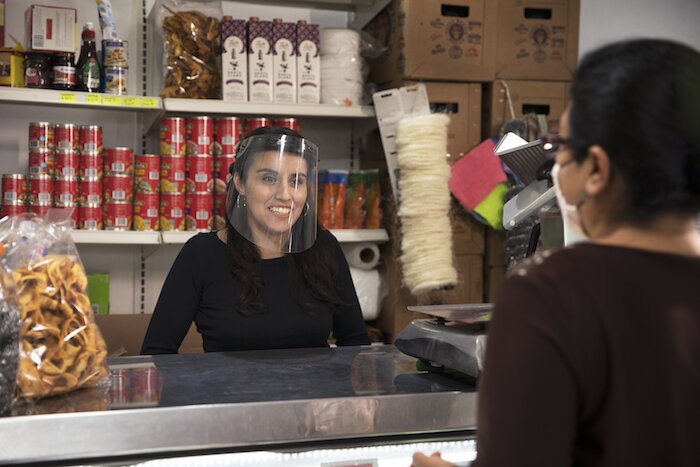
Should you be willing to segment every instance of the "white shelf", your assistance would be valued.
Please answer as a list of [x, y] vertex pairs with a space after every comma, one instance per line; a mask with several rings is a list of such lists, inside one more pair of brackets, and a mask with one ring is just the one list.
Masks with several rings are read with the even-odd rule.
[[166, 244], [183, 244], [187, 242], [190, 238], [200, 233], [196, 231], [160, 231], [160, 237], [161, 243]]
[[126, 110], [140, 112], [159, 112], [162, 108], [162, 100], [158, 97], [130, 96], [119, 96], [97, 93], [91, 93], [72, 91], [61, 91], [44, 89], [22, 88], [0, 88], [0, 102], [31, 105], [50, 105], [81, 108], [91, 108], [103, 110]]
[[305, 104], [252, 103], [237, 103], [226, 101], [210, 99], [191, 99], [167, 98], [162, 100], [165, 112], [172, 114], [215, 114], [238, 115], [265, 116], [306, 117], [366, 118], [375, 117], [374, 108], [370, 106], [339, 106], [327, 104], [319, 104], [315, 105]]

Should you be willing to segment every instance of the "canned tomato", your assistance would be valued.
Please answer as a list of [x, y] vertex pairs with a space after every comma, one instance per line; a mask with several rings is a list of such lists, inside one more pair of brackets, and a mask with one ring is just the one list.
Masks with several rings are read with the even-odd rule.
[[103, 198], [105, 203], [112, 202], [131, 202], [133, 198], [133, 181], [131, 176], [119, 174], [121, 175], [106, 175], [103, 179]]
[[226, 117], [216, 119], [215, 123], [213, 151], [214, 155], [225, 154], [235, 154], [236, 146], [242, 137], [243, 133], [243, 119], [235, 117]]
[[187, 118], [186, 127], [187, 155], [200, 155], [205, 154], [212, 155], [213, 131], [213, 118], [205, 116]]
[[133, 224], [134, 230], [157, 230], [159, 222], [159, 193], [138, 193], [134, 193]]
[[185, 214], [184, 209], [185, 199], [185, 195], [181, 193], [161, 193], [160, 197], [159, 216], [159, 229], [164, 231], [175, 230], [185, 230]]
[[169, 117], [161, 119], [160, 125], [160, 151], [161, 155], [177, 155], [184, 156], [186, 153], [186, 143], [185, 145], [186, 128], [185, 119], [180, 117]]
[[235, 161], [235, 155], [229, 154], [225, 154], [216, 157], [214, 161], [214, 169], [213, 173], [214, 181], [214, 193], [225, 193], [228, 181], [231, 177], [230, 172], [230, 167]]
[[136, 155], [134, 159], [134, 193], [158, 193], [158, 189], [160, 178], [160, 155], [144, 154], [142, 155]]
[[66, 177], [57, 177], [54, 182], [54, 205], [63, 207], [72, 206], [77, 202], [78, 196], [78, 181], [75, 177], [70, 178]]
[[245, 132], [246, 136], [256, 129], [261, 127], [268, 126], [273, 126], [273, 121], [268, 118], [262, 117], [260, 118], [254, 118], [246, 120], [246, 127]]
[[49, 175], [53, 177], [54, 173], [55, 158], [53, 150], [41, 149], [33, 150], [29, 153], [29, 175]]
[[213, 192], [213, 164], [214, 158], [210, 155], [198, 155], [196, 156], [187, 156], [186, 161], [185, 184], [186, 192]]
[[1, 187], [3, 195], [2, 202], [6, 204], [20, 203], [25, 204], [28, 198], [27, 181], [25, 174], [2, 174], [2, 180]]
[[296, 132], [300, 134], [300, 124], [298, 120], [294, 118], [285, 118], [283, 119], [279, 119], [274, 121], [274, 126], [279, 127], [287, 128]]
[[103, 202], [103, 184], [102, 179], [95, 178], [91, 179], [80, 179], [78, 185], [78, 197], [77, 202], [81, 205], [101, 205]]
[[160, 157], [160, 193], [184, 193], [185, 189], [184, 183], [185, 179], [186, 159], [185, 157], [177, 156], [164, 156], [166, 155]]
[[115, 202], [105, 202], [103, 206], [103, 224], [105, 229], [110, 230], [130, 230], [132, 219], [132, 202], [120, 201]]
[[29, 179], [29, 199], [31, 204], [51, 204], [53, 200], [53, 178], [48, 175], [31, 175]]
[[29, 147], [30, 151], [41, 150], [54, 150], [54, 129], [52, 124], [47, 122], [31, 122], [29, 125]]
[[54, 167], [54, 173], [56, 177], [76, 177], [78, 173], [79, 155], [77, 151], [59, 151], [55, 154]]
[[104, 88], [103, 92], [106, 94], [117, 95], [126, 95], [128, 86], [128, 68], [122, 67], [104, 67]]
[[79, 127], [71, 123], [67, 124], [55, 124], [54, 129], [54, 144], [57, 151], [79, 151]]
[[24, 203], [10, 203], [12, 204], [5, 203], [0, 206], [0, 217], [13, 216], [23, 214], [27, 212], [27, 205]]
[[162, 384], [161, 379], [156, 368], [135, 368], [131, 370], [130, 381], [130, 394], [132, 403], [150, 403], [159, 401]]
[[94, 179], [103, 177], [103, 156], [99, 153], [93, 153], [89, 154], [82, 154], [79, 156], [78, 169], [78, 177], [81, 179]]
[[101, 126], [97, 125], [81, 125], [79, 131], [79, 145], [81, 154], [85, 155], [88, 154], [101, 154], [103, 150], [103, 131]]
[[127, 147], [119, 147], [115, 148], [105, 148], [104, 153], [104, 175], [133, 175], [133, 151]]
[[43, 216], [47, 213], [49, 209], [54, 208], [51, 202], [47, 203], [30, 203], [29, 205], [28, 212], [34, 213], [38, 216]]
[[78, 206], [78, 228], [86, 230], [101, 230], [103, 227], [102, 215], [103, 217], [102, 204], [87, 204]]
[[213, 196], [211, 192], [196, 192], [192, 193], [187, 193], [185, 197], [185, 216], [186, 230], [208, 231], [212, 230], [213, 224]]
[[227, 196], [225, 192], [220, 193], [215, 193], [213, 200], [213, 226], [214, 230], [218, 230], [225, 227], [226, 201]]

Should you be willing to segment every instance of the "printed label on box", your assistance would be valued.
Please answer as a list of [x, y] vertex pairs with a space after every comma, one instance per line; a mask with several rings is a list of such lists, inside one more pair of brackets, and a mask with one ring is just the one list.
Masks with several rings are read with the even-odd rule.
[[223, 100], [240, 102], [244, 102], [248, 101], [248, 78], [246, 30], [245, 20], [225, 20], [221, 22], [222, 40], [222, 78]]
[[281, 103], [295, 103], [297, 100], [297, 79], [296, 34], [296, 25], [293, 23], [275, 23], [273, 26], [273, 40], [274, 46], [273, 53], [273, 77], [274, 101]]
[[319, 52], [320, 34], [318, 25], [302, 24], [297, 24], [297, 36], [299, 55], [297, 59], [298, 87], [298, 102], [306, 104], [316, 104], [320, 102], [320, 57]]
[[273, 102], [272, 74], [272, 68], [273, 62], [271, 42], [272, 38], [272, 23], [268, 21], [254, 21], [248, 23], [248, 38], [249, 42], [248, 51], [248, 67], [250, 98], [250, 102]]

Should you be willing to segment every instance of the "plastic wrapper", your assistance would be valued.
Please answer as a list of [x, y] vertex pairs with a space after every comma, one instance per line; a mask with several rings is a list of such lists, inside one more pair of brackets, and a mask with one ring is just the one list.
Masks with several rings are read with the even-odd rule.
[[8, 410], [15, 391], [17, 371], [19, 364], [19, 349], [20, 317], [19, 304], [17, 300], [15, 285], [10, 275], [0, 268], [0, 417]]
[[17, 395], [22, 398], [37, 398], [66, 393], [79, 388], [97, 386], [102, 380], [108, 385], [106, 359], [107, 351], [105, 343], [95, 323], [87, 291], [87, 278], [69, 232], [70, 210], [57, 209], [48, 211], [47, 219], [54, 215], [61, 216], [53, 222], [28, 214], [0, 219], [0, 240], [6, 249], [1, 264], [10, 273], [15, 284], [20, 309], [19, 368], [17, 375]]
[[164, 49], [164, 81], [161, 96], [165, 98], [202, 98], [221, 99], [220, 60], [220, 18], [222, 17], [221, 2], [208, 0], [194, 1], [161, 0], [154, 6], [158, 12], [157, 24], [160, 24]]
[[366, 199], [365, 206], [366, 214], [364, 227], [370, 229], [377, 229], [381, 228], [383, 217], [381, 206], [381, 189], [379, 171], [375, 169], [376, 170], [368, 170], [363, 172], [366, 186]]
[[102, 33], [102, 40], [114, 40], [118, 38], [116, 27], [116, 23], [114, 19], [112, 8], [111, 0], [96, 0], [97, 6], [98, 8], [99, 22]]
[[345, 213], [345, 218], [344, 227], [350, 229], [359, 229], [363, 228], [366, 214], [365, 204], [366, 200], [366, 187], [364, 178], [362, 173], [358, 172], [351, 172], [348, 177], [348, 183], [346, 196]]
[[346, 194], [348, 175], [348, 171], [342, 170], [331, 170], [329, 171], [321, 171], [318, 176], [319, 196], [319, 205], [318, 220], [321, 225], [327, 229], [344, 229], [344, 216]]

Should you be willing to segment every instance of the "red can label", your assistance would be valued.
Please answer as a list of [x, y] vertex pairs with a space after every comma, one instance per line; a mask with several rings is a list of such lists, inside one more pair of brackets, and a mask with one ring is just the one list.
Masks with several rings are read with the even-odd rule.
[[101, 154], [103, 151], [103, 131], [101, 126], [95, 125], [84, 125], [80, 126], [79, 135], [79, 141], [80, 151], [82, 155], [91, 154]]
[[29, 185], [29, 199], [31, 204], [51, 204], [53, 200], [53, 180], [51, 176], [45, 175], [38, 175], [34, 176], [30, 176]]
[[103, 195], [105, 203], [118, 202], [131, 202], [133, 198], [133, 184], [132, 177], [128, 175], [106, 175], [103, 180]]
[[54, 129], [52, 124], [47, 122], [31, 122], [29, 125], [29, 147], [30, 151], [49, 150], [54, 150]]
[[74, 206], [78, 198], [78, 180], [75, 178], [66, 178], [62, 177], [60, 178], [56, 178], [54, 184], [54, 202], [56, 206], [67, 207]]
[[187, 155], [193, 155], [193, 156], [205, 154], [212, 155], [213, 131], [213, 120], [211, 117], [201, 116], [187, 119], [186, 126]]
[[2, 204], [0, 207], [0, 217], [11, 216], [19, 215], [27, 212], [27, 207], [25, 203], [17, 203], [15, 204]]
[[185, 180], [186, 158], [178, 156], [161, 156], [160, 161], [160, 193], [184, 193], [185, 189]]
[[104, 156], [104, 169], [105, 175], [133, 175], [133, 153], [130, 148], [122, 147], [117, 148], [106, 148]]
[[104, 228], [108, 230], [128, 230], [131, 228], [132, 216], [132, 204], [129, 202], [106, 202], [103, 206], [103, 220]]
[[81, 205], [101, 205], [103, 202], [103, 183], [101, 179], [81, 179], [78, 184], [78, 197], [77, 202]]
[[103, 228], [102, 215], [102, 206], [100, 205], [90, 204], [92, 205], [82, 205], [78, 207], [78, 228], [86, 230], [100, 230]]
[[79, 156], [78, 173], [78, 177], [81, 179], [101, 179], [103, 176], [103, 156], [98, 153], [93, 154], [82, 154]]
[[230, 172], [230, 167], [235, 161], [235, 155], [229, 154], [217, 156], [214, 161], [214, 169], [213, 173], [214, 179], [214, 193], [226, 193], [227, 184], [231, 177]]
[[213, 229], [217, 230], [221, 229], [225, 227], [226, 202], [227, 194], [224, 192], [220, 193], [215, 193], [213, 201]]
[[55, 157], [53, 151], [49, 150], [32, 150], [29, 154], [29, 175], [47, 175], [52, 176], [54, 175]]
[[53, 208], [53, 207], [52, 203], [30, 203], [29, 208], [29, 212], [35, 213], [38, 216], [43, 216], [47, 213], [49, 209]]
[[57, 151], [66, 151], [71, 152], [79, 150], [79, 129], [77, 125], [68, 123], [70, 124], [56, 124], [54, 127], [54, 137], [55, 147]]
[[262, 117], [260, 118], [254, 118], [246, 120], [246, 130], [245, 132], [246, 136], [256, 129], [261, 127], [268, 126], [273, 126], [273, 121], [268, 118]]
[[160, 178], [160, 156], [148, 154], [136, 155], [134, 162], [134, 174], [135, 178], [134, 183], [134, 189], [135, 193], [158, 193], [158, 189]]
[[186, 175], [185, 182], [186, 192], [213, 192], [213, 166], [214, 158], [210, 155], [199, 155], [197, 156], [187, 156], [186, 161]]
[[211, 231], [213, 226], [213, 195], [209, 192], [196, 192], [194, 193], [187, 193], [185, 198], [186, 230]]
[[225, 154], [234, 154], [236, 150], [236, 146], [242, 137], [243, 133], [243, 119], [235, 117], [217, 118], [215, 122], [213, 151], [214, 155]]
[[77, 176], [78, 172], [79, 158], [78, 152], [74, 151], [68, 152], [60, 151], [55, 154], [55, 159], [54, 164], [55, 168], [54, 172], [56, 177], [68, 177], [72, 178]]
[[300, 124], [298, 120], [294, 118], [286, 118], [284, 119], [279, 119], [274, 121], [274, 126], [279, 127], [287, 128], [296, 132], [300, 134]]
[[185, 214], [184, 209], [185, 199], [185, 195], [181, 193], [161, 193], [160, 199], [159, 218], [159, 229], [164, 231], [175, 230], [185, 230]]
[[134, 196], [133, 221], [134, 230], [157, 230], [159, 222], [159, 193], [135, 193]]
[[26, 203], [28, 198], [27, 181], [25, 175], [21, 174], [3, 174], [2, 179], [2, 191], [3, 195], [2, 202], [8, 204]]
[[185, 119], [180, 117], [169, 117], [167, 118], [163, 118], [160, 123], [160, 149], [161, 155], [177, 155], [184, 156], [186, 153], [186, 146], [185, 142], [186, 130]]

